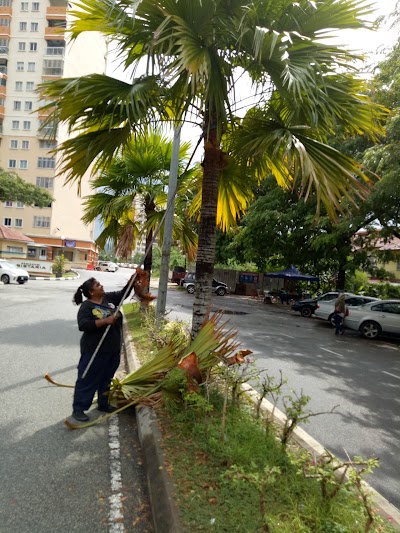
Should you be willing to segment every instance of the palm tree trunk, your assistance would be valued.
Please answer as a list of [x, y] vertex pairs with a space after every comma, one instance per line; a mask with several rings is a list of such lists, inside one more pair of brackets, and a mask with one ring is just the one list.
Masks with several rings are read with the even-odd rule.
[[192, 321], [192, 337], [196, 336], [208, 313], [211, 305], [211, 287], [213, 274], [216, 242], [216, 220], [218, 197], [218, 189], [221, 169], [224, 163], [223, 153], [220, 145], [221, 137], [217, 129], [216, 120], [213, 120], [209, 127], [207, 120], [204, 127], [204, 154], [203, 171], [202, 202], [198, 241], [198, 249], [196, 267], [196, 279]]

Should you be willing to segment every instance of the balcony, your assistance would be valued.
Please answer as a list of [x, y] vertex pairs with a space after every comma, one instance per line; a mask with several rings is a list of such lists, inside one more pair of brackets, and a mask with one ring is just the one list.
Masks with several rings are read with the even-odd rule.
[[64, 6], [52, 6], [47, 8], [46, 13], [46, 19], [49, 20], [66, 20], [66, 7]]
[[0, 46], [0, 55], [8, 55], [9, 53], [9, 47], [7, 46]]
[[4, 17], [5, 16], [12, 16], [12, 7], [10, 6], [0, 6], [0, 18]]
[[50, 56], [64, 57], [65, 52], [65, 48], [64, 46], [60, 46], [58, 47], [47, 47], [46, 50], [45, 55]]
[[0, 120], [4, 119], [5, 113], [5, 109], [4, 105], [0, 105]]
[[[45, 28], [45, 39], [60, 40], [65, 40], [65, 35], [66, 28], [60, 27], [49, 27], [49, 26]], [[1, 32], [1, 28], [0, 26], [0, 30]]]
[[10, 28], [10, 26], [0, 26], [0, 38], [2, 38], [6, 37], [10, 38], [11, 33]]
[[0, 65], [0, 74], [8, 75], [7, 74], [7, 66], [5, 65]]

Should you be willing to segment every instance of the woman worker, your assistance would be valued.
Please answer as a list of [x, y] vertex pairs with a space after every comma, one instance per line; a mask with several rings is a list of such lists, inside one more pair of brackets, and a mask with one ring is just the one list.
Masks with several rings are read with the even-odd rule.
[[[109, 413], [115, 409], [109, 404], [108, 392], [111, 381], [120, 363], [122, 316], [120, 312], [114, 317], [115, 311], [122, 299], [130, 294], [131, 289], [125, 294], [132, 278], [121, 291], [105, 293], [103, 286], [94, 278], [90, 278], [79, 287], [73, 298], [73, 302], [80, 306], [77, 317], [79, 330], [83, 332], [80, 342], [81, 357], [78, 366], [78, 377], [75, 386], [72, 417], [81, 422], [87, 422], [90, 418], [83, 412], [90, 408], [96, 391], [98, 395], [98, 411]], [[84, 378], [83, 375], [108, 325], [110, 328]], [[82, 301], [85, 295], [86, 300]]]

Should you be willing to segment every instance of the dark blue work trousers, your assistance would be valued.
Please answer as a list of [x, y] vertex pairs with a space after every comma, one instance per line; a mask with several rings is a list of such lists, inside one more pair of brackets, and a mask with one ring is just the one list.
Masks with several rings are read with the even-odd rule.
[[90, 408], [96, 391], [98, 395], [98, 406], [102, 408], [108, 407], [109, 403], [108, 396], [104, 394], [107, 393], [112, 379], [120, 363], [120, 352], [103, 352], [99, 351], [95, 357], [84, 379], [82, 376], [91, 358], [92, 353], [83, 353], [78, 364], [78, 376], [75, 387], [73, 406], [73, 411], [84, 411]]

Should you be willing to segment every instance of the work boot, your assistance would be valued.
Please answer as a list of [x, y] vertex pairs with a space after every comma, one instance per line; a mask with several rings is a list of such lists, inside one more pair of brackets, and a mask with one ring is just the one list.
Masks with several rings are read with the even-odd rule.
[[87, 422], [89, 421], [89, 417], [82, 411], [73, 411], [72, 416], [78, 421], [83, 422]]

